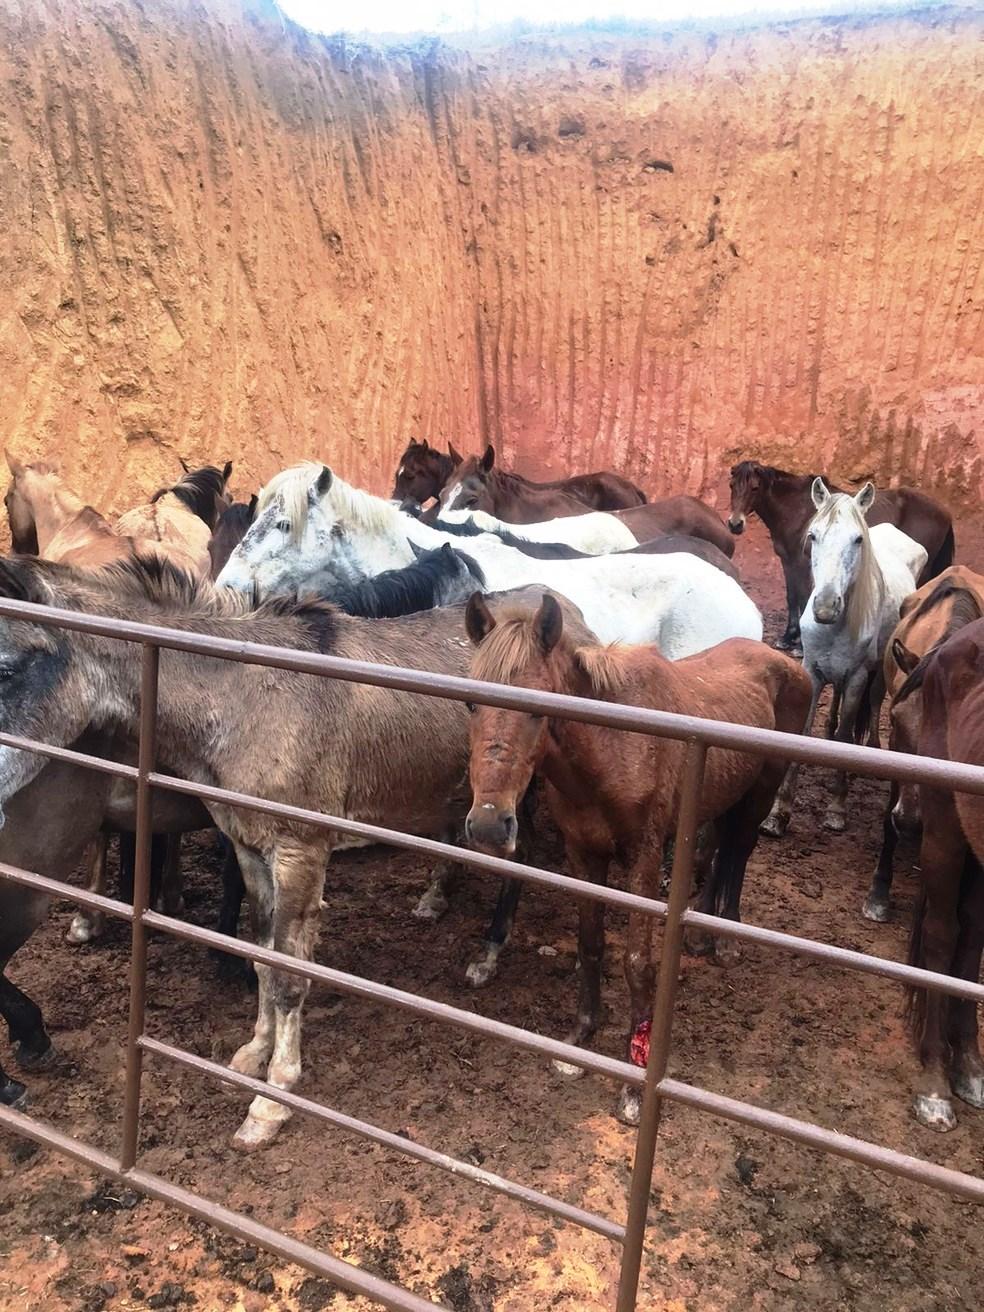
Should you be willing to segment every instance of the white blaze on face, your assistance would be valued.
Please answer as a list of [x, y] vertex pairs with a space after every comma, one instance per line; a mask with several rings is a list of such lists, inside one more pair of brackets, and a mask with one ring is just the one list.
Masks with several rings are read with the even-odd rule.
[[402, 478], [405, 472], [405, 466], [401, 465], [397, 472], [397, 479]]
[[462, 484], [459, 482], [452, 486], [443, 507], [446, 510], [450, 510], [454, 505], [456, 501], [462, 492]]

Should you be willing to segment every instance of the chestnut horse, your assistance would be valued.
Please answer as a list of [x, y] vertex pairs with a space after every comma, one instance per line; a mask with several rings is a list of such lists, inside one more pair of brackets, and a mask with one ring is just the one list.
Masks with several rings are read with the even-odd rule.
[[[971, 982], [979, 980], [984, 934], [984, 798], [922, 783], [919, 787], [923, 829], [921, 852], [921, 893], [912, 928], [909, 963]], [[984, 765], [984, 619], [964, 627], [922, 660], [903, 685], [897, 704], [921, 688], [923, 704], [918, 745], [920, 755], [962, 763]], [[976, 1003], [933, 991], [915, 989], [909, 991], [909, 1018], [922, 1068], [916, 1083], [913, 1107], [917, 1120], [929, 1128], [946, 1131], [956, 1126], [952, 1095], [977, 1108], [984, 1108], [984, 1067], [979, 1048]]]
[[[731, 509], [727, 524], [734, 535], [743, 533], [747, 516], [757, 513], [768, 529], [775, 552], [782, 565], [786, 588], [788, 617], [785, 632], [776, 645], [785, 650], [800, 648], [800, 618], [811, 591], [811, 573], [805, 534], [814, 512], [811, 490], [816, 474], [798, 475], [747, 459], [731, 468]], [[952, 520], [949, 511], [934, 499], [913, 488], [878, 491], [866, 518], [870, 527], [889, 522], [927, 549], [928, 562], [917, 583], [932, 579], [953, 562], [955, 547]], [[828, 489], [835, 494], [844, 490], [824, 478]]]
[[[984, 577], [962, 566], [953, 566], [909, 596], [902, 605], [900, 620], [887, 646], [884, 658], [884, 679], [890, 706], [889, 748], [896, 751], [916, 752], [921, 728], [922, 704], [921, 690], [914, 690], [900, 703], [895, 701], [906, 679], [922, 658], [960, 629], [984, 616]], [[917, 836], [920, 825], [917, 787], [892, 781], [883, 821], [883, 841], [870, 889], [863, 906], [864, 917], [882, 923], [889, 919], [894, 850], [901, 835]]]
[[20, 554], [30, 554], [82, 567], [96, 567], [129, 558], [134, 552], [151, 546], [117, 533], [103, 516], [67, 487], [51, 464], [42, 461], [24, 464], [7, 452], [6, 457], [12, 476], [5, 498], [13, 550]]
[[585, 508], [608, 511], [643, 505], [648, 501], [646, 495], [627, 479], [606, 470], [549, 482], [533, 482], [514, 472], [507, 472], [495, 467], [495, 450], [490, 443], [482, 455], [467, 458], [453, 468], [439, 494], [441, 509], [482, 509], [512, 523], [532, 522], [562, 516], [584, 514]]
[[163, 555], [179, 568], [187, 569], [197, 577], [208, 578], [210, 570], [209, 541], [220, 515], [232, 503], [227, 487], [233, 464], [229, 460], [221, 471], [216, 466], [206, 466], [193, 471], [187, 469], [179, 482], [156, 491], [148, 503], [126, 512], [116, 523], [117, 533], [142, 539], [153, 546], [156, 554]]
[[[677, 811], [685, 747], [682, 742], [486, 706], [472, 707], [470, 770], [473, 797], [465, 828], [470, 842], [484, 851], [503, 856], [514, 852], [517, 834], [516, 807], [535, 773], [543, 773], [550, 810], [564, 838], [571, 872], [581, 879], [605, 885], [613, 858], [625, 871], [629, 890], [653, 898], [658, 890], [662, 853]], [[563, 611], [554, 595], [545, 592], [539, 610], [512, 608], [494, 617], [479, 593], [472, 597], [466, 611], [467, 631], [476, 648], [470, 675], [482, 680], [794, 732], [800, 731], [810, 703], [811, 683], [799, 664], [758, 642], [733, 638], [697, 655], [670, 663], [655, 646], [600, 646], [589, 630]], [[717, 854], [698, 901], [699, 909], [737, 921], [745, 867], [783, 775], [783, 764], [716, 747], [709, 752], [701, 795], [700, 822], [715, 821]], [[624, 963], [630, 998], [629, 1059], [643, 1065], [653, 1001], [652, 916], [630, 913]], [[600, 1019], [605, 906], [585, 899], [579, 906], [580, 1001], [570, 1043], [583, 1044], [594, 1034]], [[625, 1087], [620, 1093], [618, 1116], [629, 1123], [639, 1123], [639, 1092]]]

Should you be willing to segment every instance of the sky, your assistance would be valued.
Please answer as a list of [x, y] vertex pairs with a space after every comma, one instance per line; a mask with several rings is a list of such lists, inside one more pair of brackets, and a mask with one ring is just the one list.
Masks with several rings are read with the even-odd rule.
[[400, 34], [421, 33], [448, 34], [504, 25], [520, 20], [529, 26], [578, 23], [590, 20], [676, 21], [689, 18], [703, 19], [754, 13], [761, 15], [818, 12], [830, 13], [864, 9], [899, 7], [909, 0], [888, 0], [870, 5], [846, 0], [760, 0], [360, 0], [351, 6], [335, 0], [277, 0], [282, 10], [297, 22], [313, 31]]

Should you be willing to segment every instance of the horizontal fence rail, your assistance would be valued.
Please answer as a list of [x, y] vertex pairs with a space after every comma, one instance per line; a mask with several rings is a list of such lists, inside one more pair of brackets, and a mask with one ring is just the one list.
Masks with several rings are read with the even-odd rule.
[[[411, 1312], [440, 1306], [137, 1167], [142, 1061], [147, 1054], [224, 1082], [602, 1235], [623, 1247], [616, 1312], [635, 1309], [655, 1149], [663, 1100], [678, 1103], [982, 1203], [984, 1179], [672, 1079], [666, 1075], [685, 927], [799, 954], [810, 959], [974, 1001], [984, 1001], [984, 986], [844, 948], [687, 909], [692, 881], [699, 797], [707, 750], [717, 747], [910, 783], [925, 783], [984, 796], [984, 768], [667, 713], [324, 655], [0, 599], [0, 615], [142, 645], [142, 675], [137, 766], [0, 732], [0, 745], [116, 776], [133, 784], [137, 795], [137, 857], [133, 906], [2, 862], [0, 877], [46, 896], [63, 898], [130, 923], [132, 937], [127, 1062], [120, 1156], [112, 1156], [10, 1108], [0, 1106], [0, 1124], [229, 1232], [254, 1242], [388, 1308]], [[167, 775], [154, 768], [160, 648], [461, 701], [477, 702], [686, 742], [687, 752], [668, 902], [647, 898], [430, 839]], [[484, 874], [523, 880], [665, 922], [648, 1069], [468, 1011], [149, 911], [150, 794], [156, 788], [217, 805], [242, 808], [464, 864]], [[643, 1101], [625, 1225], [315, 1102], [151, 1037], [145, 1033], [146, 948], [150, 930], [227, 952], [354, 996], [510, 1044], [642, 1090]]]

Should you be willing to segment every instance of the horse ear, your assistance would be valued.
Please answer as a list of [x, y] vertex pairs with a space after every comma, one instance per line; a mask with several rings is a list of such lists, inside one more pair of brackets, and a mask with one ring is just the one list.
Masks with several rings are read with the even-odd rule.
[[919, 663], [919, 657], [905, 646], [900, 639], [896, 638], [892, 640], [891, 649], [893, 659], [898, 666], [906, 675], [910, 675]]
[[419, 560], [424, 553], [424, 549], [416, 544], [412, 540], [408, 539], [408, 544], [415, 558]]
[[467, 633], [474, 646], [479, 646], [496, 625], [496, 621], [483, 597], [481, 592], [476, 591], [471, 596], [467, 604], [465, 617]]
[[191, 472], [190, 467], [186, 460], [179, 455], [179, 463], [186, 474]]
[[494, 447], [489, 443], [481, 459], [481, 467], [485, 472], [489, 472], [493, 468], [495, 460], [495, 454]]
[[873, 503], [876, 494], [874, 484], [869, 480], [859, 491], [854, 498], [855, 503], [862, 514], [866, 514]]
[[248, 506], [249, 518], [251, 522], [255, 518], [258, 501], [258, 494], [252, 494]]
[[318, 497], [325, 495], [331, 487], [333, 482], [333, 475], [331, 470], [328, 466], [323, 466], [314, 486], [314, 491]]
[[831, 495], [822, 477], [818, 476], [813, 480], [811, 488], [811, 496], [815, 507], [818, 511], [825, 505]]
[[455, 467], [463, 463], [463, 458], [450, 441], [448, 441], [448, 453]]
[[456, 562], [457, 558], [455, 550], [451, 543], [445, 542], [440, 549], [443, 556], [449, 561]]
[[12, 455], [9, 449], [5, 449], [5, 455], [8, 466], [11, 473], [15, 478], [20, 477], [24, 470], [23, 464]]
[[428, 450], [429, 448], [429, 444], [426, 438], [420, 443], [421, 449]]
[[222, 472], [222, 477], [223, 485], [227, 483], [231, 475], [233, 468], [233, 462], [230, 460], [225, 463]]
[[545, 654], [553, 650], [560, 638], [563, 630], [563, 614], [555, 597], [549, 593], [544, 593], [540, 607], [534, 619], [534, 631]]

